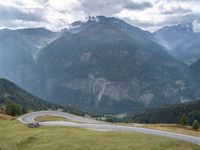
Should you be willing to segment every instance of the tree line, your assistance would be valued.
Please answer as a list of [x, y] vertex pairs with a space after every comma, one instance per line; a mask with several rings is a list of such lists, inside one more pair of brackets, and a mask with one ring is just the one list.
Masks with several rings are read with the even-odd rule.
[[145, 110], [143, 112], [132, 115], [129, 116], [129, 120], [132, 120], [133, 122], [150, 124], [157, 123], [168, 123], [166, 124], [173, 123], [180, 123], [184, 125], [186, 124], [189, 125], [193, 125], [195, 121], [196, 123], [200, 122], [200, 100], [196, 101], [194, 101], [183, 103], [174, 104], [166, 105], [161, 106], [157, 108], [148, 108]]
[[5, 112], [9, 115], [14, 116], [16, 116], [27, 113], [27, 109], [24, 107], [23, 107], [15, 102], [10, 100], [6, 102]]

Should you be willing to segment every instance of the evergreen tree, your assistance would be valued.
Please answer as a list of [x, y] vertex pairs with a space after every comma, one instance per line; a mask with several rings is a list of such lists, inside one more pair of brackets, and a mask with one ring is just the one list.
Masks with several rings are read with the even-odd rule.
[[26, 114], [28, 112], [26, 108], [24, 107], [22, 107], [21, 112], [22, 114]]
[[183, 114], [180, 119], [180, 123], [184, 126], [188, 124], [188, 120], [186, 115], [184, 114]]
[[12, 116], [16, 116], [21, 114], [21, 109], [20, 105], [18, 105], [13, 101], [9, 101], [11, 100], [7, 101], [6, 105], [6, 109], [5, 109], [7, 114]]
[[194, 120], [192, 126], [192, 127], [194, 130], [198, 130], [199, 128], [199, 124], [197, 120]]

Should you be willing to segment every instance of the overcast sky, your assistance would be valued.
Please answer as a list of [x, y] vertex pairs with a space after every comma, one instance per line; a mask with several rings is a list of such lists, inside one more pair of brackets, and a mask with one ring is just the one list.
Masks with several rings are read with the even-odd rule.
[[84, 19], [89, 16], [95, 16], [99, 15], [110, 16], [116, 17], [124, 20], [129, 23], [133, 25], [152, 32], [164, 26], [168, 25], [186, 23], [193, 23], [195, 31], [200, 31], [200, 0], [0, 0], [0, 28], [14, 28], [37, 27], [45, 27], [52, 30], [59, 30], [67, 26], [74, 21]]

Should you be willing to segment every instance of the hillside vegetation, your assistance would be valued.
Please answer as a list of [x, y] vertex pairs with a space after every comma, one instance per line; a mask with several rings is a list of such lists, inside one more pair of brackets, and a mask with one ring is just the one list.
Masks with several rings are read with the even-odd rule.
[[[89, 114], [76, 108], [66, 105], [62, 106], [48, 102], [37, 97], [27, 92], [15, 84], [5, 79], [1, 79], [0, 77], [0, 112], [3, 111], [10, 115], [15, 116], [25, 113], [29, 110], [36, 111], [41, 110], [54, 109], [52, 110], [59, 109], [63, 109], [64, 112], [66, 112], [82, 116], [85, 116], [85, 114]], [[4, 109], [6, 108], [7, 110]]]
[[198, 120], [200, 123], [200, 100], [196, 101], [189, 102], [173, 104], [169, 105], [164, 105], [160, 107], [156, 108], [150, 108], [145, 110], [144, 112], [140, 113], [137, 114], [130, 118], [133, 120], [136, 122], [141, 123], [179, 123], [180, 121], [181, 116], [186, 115], [188, 122], [191, 125], [193, 121], [194, 120]]
[[58, 105], [50, 103], [30, 94], [15, 84], [5, 79], [0, 79], [0, 105], [5, 105], [7, 101], [13, 101], [23, 107], [27, 109], [36, 110], [40, 110], [51, 109], [49, 108], [54, 109], [58, 108]]

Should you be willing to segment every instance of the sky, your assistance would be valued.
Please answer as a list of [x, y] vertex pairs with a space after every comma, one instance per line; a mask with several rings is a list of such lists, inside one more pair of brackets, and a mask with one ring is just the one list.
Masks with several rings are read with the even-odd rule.
[[27, 28], [44, 27], [54, 31], [58, 31], [63, 28], [67, 27], [73, 22], [78, 20], [82, 20], [90, 16], [96, 16], [100, 15], [122, 19], [127, 22], [134, 26], [136, 26], [148, 31], [153, 32], [161, 28], [162, 27], [177, 24], [189, 23], [193, 23], [193, 27], [196, 32], [200, 32], [200, 0], [0, 0], [0, 28], [10, 28], [14, 29], [19, 28]]

